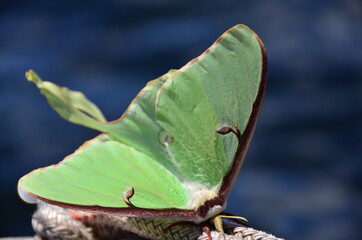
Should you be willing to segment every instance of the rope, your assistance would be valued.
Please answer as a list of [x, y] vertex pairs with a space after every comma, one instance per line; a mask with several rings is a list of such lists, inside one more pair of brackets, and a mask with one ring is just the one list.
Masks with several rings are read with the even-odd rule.
[[[146, 239], [161, 240], [165, 239], [170, 240], [178, 239], [189, 240], [210, 240], [208, 235], [201, 226], [190, 222], [179, 222], [175, 221], [146, 218], [127, 217], [115, 215], [103, 214], [96, 214], [85, 212], [70, 210], [47, 204], [41, 203], [33, 216], [32, 224], [35, 231], [37, 240], [118, 240], [123, 239], [141, 240]], [[224, 220], [224, 224], [225, 234], [218, 232], [215, 230], [211, 230], [210, 235], [213, 240], [282, 240], [281, 238], [277, 238], [270, 234], [250, 228], [229, 220]]]

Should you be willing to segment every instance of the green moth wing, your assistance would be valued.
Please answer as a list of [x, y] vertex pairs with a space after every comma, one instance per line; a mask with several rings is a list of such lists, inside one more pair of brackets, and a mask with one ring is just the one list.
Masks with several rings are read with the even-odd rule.
[[224, 209], [226, 200], [241, 166], [257, 120], [266, 83], [266, 54], [262, 42], [253, 31], [243, 25], [237, 25], [225, 33], [208, 49], [200, 56], [191, 61], [179, 70], [172, 70], [146, 85], [119, 120], [107, 122], [100, 110], [81, 93], [42, 80], [32, 71], [27, 72], [27, 79], [35, 83], [45, 96], [52, 107], [64, 118], [71, 122], [95, 129], [104, 133], [94, 139], [87, 142], [75, 152], [58, 164], [31, 172], [19, 180], [19, 188], [29, 195], [47, 202], [61, 206], [130, 215], [155, 216], [201, 221], [215, 215]]
[[[49, 199], [55, 199], [60, 202], [67, 202], [78, 205], [99, 206], [113, 208], [128, 207], [128, 204], [122, 200], [123, 194], [128, 188], [132, 187], [138, 191], [132, 198], [130, 202], [136, 206], [141, 206], [147, 208], [156, 208], [161, 205], [167, 208], [171, 208], [182, 207], [187, 200], [187, 196], [180, 182], [164, 168], [149, 157], [143, 153], [138, 151], [131, 147], [109, 139], [106, 135], [102, 135], [84, 144], [86, 145], [70, 156], [60, 164], [49, 167], [44, 171], [35, 171], [32, 175], [32, 180], [22, 182], [22, 187], [28, 191], [37, 193], [46, 190], [42, 197]], [[61, 181], [61, 188], [52, 186], [58, 185]], [[85, 159], [87, 163], [86, 168], [84, 164]], [[162, 179], [158, 177], [161, 173]], [[118, 158], [118, 162], [113, 160]], [[169, 192], [175, 192], [173, 195]]]

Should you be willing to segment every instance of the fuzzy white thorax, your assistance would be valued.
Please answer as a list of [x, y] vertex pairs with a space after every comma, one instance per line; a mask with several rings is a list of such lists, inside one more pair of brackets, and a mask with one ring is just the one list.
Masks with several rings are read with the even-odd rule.
[[[196, 209], [203, 205], [207, 200], [210, 200], [218, 196], [218, 193], [220, 189], [221, 183], [221, 182], [214, 187], [210, 189], [198, 183], [186, 182], [187, 183], [183, 183], [184, 187], [186, 188], [188, 192], [190, 197], [187, 208], [190, 209]], [[192, 221], [196, 223], [199, 223], [205, 221], [205, 220], [217, 215], [222, 212], [225, 208], [226, 207], [226, 203], [224, 203], [222, 207], [221, 205], [216, 205], [210, 208], [207, 213], [205, 217], [201, 217], [197, 216]]]
[[196, 209], [204, 204], [205, 202], [206, 201], [214, 198], [217, 197], [221, 184], [221, 183], [218, 184], [214, 187], [210, 189], [198, 183], [187, 182], [183, 183], [183, 184], [187, 191], [188, 191], [190, 198], [188, 202], [187, 208], [190, 209]]
[[198, 224], [199, 223], [203, 222], [208, 219], [216, 216], [220, 214], [226, 208], [226, 204], [225, 202], [223, 206], [219, 205], [216, 205], [209, 209], [205, 217], [202, 217], [204, 218], [198, 216], [192, 220], [193, 222]]

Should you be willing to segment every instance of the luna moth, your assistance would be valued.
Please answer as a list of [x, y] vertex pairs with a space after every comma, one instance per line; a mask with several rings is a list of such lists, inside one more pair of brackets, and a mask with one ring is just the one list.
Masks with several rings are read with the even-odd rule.
[[100, 110], [80, 92], [70, 90], [47, 81], [42, 81], [36, 73], [31, 70], [25, 74], [28, 80], [35, 83], [50, 104], [62, 117], [71, 122], [100, 131], [100, 135], [86, 142], [73, 153], [57, 164], [35, 170], [20, 179], [18, 184], [19, 194], [25, 198], [30, 196], [51, 204], [73, 209], [132, 216], [184, 220], [199, 223], [217, 215], [225, 209], [227, 200], [241, 167], [258, 118], [265, 89], [267, 74], [267, 61], [265, 48], [257, 35], [245, 25], [237, 25], [224, 33], [210, 48], [178, 70], [171, 70], [155, 80], [151, 81], [139, 93], [122, 116], [114, 121], [107, 121]]

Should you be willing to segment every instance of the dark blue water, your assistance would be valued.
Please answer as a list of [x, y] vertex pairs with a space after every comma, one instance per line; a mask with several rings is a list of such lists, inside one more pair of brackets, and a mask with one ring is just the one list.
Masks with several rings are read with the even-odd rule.
[[267, 47], [269, 59], [269, 82], [261, 117], [243, 169], [229, 201], [228, 212], [246, 217], [254, 227], [268, 231], [287, 239], [360, 239], [361, 211], [362, 196], [360, 186], [362, 170], [361, 161], [362, 105], [362, 6], [359, 0], [339, 1], [316, 0], [298, 1], [231, 1], [190, 1], [140, 0], [114, 1], [1, 1], [0, 6], [0, 152], [0, 183], [1, 205], [0, 236], [33, 234], [30, 225], [31, 214], [35, 208], [22, 202], [18, 197], [16, 191], [17, 180], [23, 175], [36, 168], [56, 163], [87, 140], [97, 135], [94, 131], [70, 124], [62, 119], [50, 108], [34, 86], [25, 80], [24, 73], [30, 68], [34, 69], [45, 79], [85, 92], [89, 98], [101, 107], [108, 119], [113, 120], [119, 117], [139, 90], [150, 80], [160, 76], [171, 68], [178, 68], [204, 51], [223, 32], [237, 23], [244, 23], [258, 33]]

